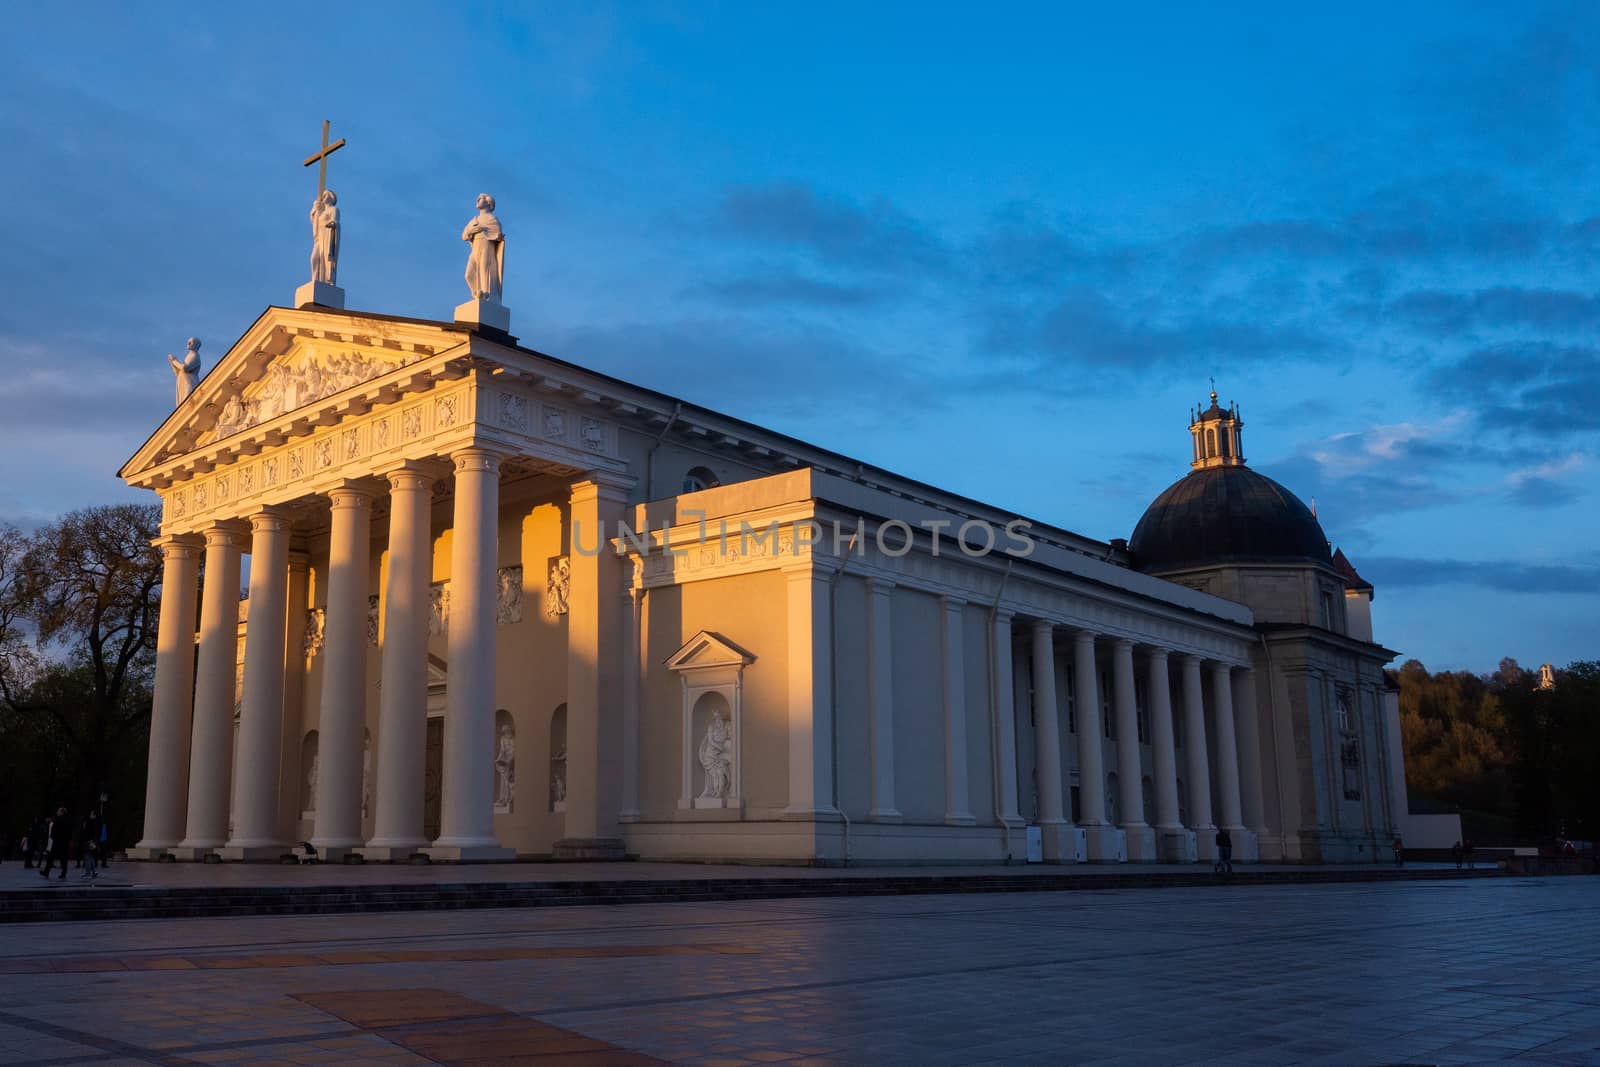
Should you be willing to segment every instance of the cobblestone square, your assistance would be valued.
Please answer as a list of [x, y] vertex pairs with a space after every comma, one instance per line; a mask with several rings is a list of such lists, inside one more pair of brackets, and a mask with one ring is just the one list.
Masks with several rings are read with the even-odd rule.
[[1506, 878], [1476, 881], [989, 894], [331, 916], [0, 925], [0, 1061], [9, 1064], [371, 1063], [686, 1064], [1294, 1064], [1600, 1063], [1600, 972], [1591, 939], [1600, 911], [1592, 878]]

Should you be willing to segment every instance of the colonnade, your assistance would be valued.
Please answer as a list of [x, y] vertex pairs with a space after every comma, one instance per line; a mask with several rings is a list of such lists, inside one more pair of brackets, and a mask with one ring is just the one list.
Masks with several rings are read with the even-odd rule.
[[[330, 519], [314, 822], [310, 842], [327, 859], [359, 851], [370, 858], [397, 859], [425, 850], [437, 858], [474, 859], [505, 856], [493, 831], [493, 739], [500, 455], [471, 447], [448, 457], [454, 478], [451, 596], [447, 649], [451, 672], [445, 725], [441, 835], [431, 842], [424, 836], [423, 787], [427, 722], [427, 658], [433, 490], [444, 464], [409, 461], [386, 473], [389, 502], [389, 565], [381, 596], [383, 645], [379, 693], [373, 837], [362, 836], [362, 763], [367, 720], [367, 655], [373, 507], [382, 483], [350, 481], [325, 490]], [[282, 816], [285, 686], [299, 648], [287, 648], [290, 603], [306, 605], [304, 554], [291, 551], [291, 513], [270, 505], [196, 533], [163, 539], [164, 565], [144, 834], [136, 852], [196, 859], [215, 853], [227, 859], [277, 858], [289, 845]], [[250, 552], [249, 611], [236, 744], [233, 724], [241, 556]], [[202, 551], [206, 573], [196, 654], [193, 624]]]

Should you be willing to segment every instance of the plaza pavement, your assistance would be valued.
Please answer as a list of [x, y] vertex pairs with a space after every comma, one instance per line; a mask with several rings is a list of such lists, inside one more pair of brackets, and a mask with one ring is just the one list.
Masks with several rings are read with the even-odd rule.
[[0, 925], [0, 1063], [193, 1063], [706, 1064], [1194, 1064], [1600, 1063], [1600, 970], [1591, 945], [1600, 911], [1595, 878], [1499, 878], [1455, 881], [849, 898], [353, 915]]

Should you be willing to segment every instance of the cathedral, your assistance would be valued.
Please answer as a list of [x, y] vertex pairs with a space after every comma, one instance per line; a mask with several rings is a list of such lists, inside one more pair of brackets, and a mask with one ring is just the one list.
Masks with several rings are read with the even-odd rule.
[[162, 500], [164, 575], [141, 858], [275, 860], [307, 843], [326, 860], [642, 859], [800, 864], [1208, 862], [1225, 828], [1236, 859], [1305, 863], [1371, 860], [1383, 853], [1406, 815], [1397, 713], [1381, 668], [1396, 654], [1373, 642], [1368, 586], [1291, 491], [1246, 466], [1240, 412], [1211, 403], [1191, 413], [1189, 471], [1151, 504], [1128, 538], [1099, 542], [540, 352], [517, 339], [501, 297], [504, 239], [489, 196], [468, 228], [470, 300], [445, 321], [348, 310], [335, 281], [337, 210], [319, 192], [313, 276], [290, 307], [268, 307], [201, 379], [196, 343], [175, 367], [178, 405], [120, 473]]

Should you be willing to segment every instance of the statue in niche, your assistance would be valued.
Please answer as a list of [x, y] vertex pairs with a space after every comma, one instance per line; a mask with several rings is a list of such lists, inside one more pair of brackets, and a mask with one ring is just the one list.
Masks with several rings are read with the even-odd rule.
[[505, 239], [499, 220], [493, 213], [496, 205], [493, 197], [486, 193], [477, 196], [476, 205], [479, 214], [466, 225], [462, 233], [462, 240], [470, 243], [471, 247], [465, 277], [472, 298], [500, 304], [502, 295]]
[[553, 804], [559, 804], [564, 803], [567, 795], [567, 788], [565, 784], [564, 778], [561, 774], [557, 773], [552, 775], [551, 788], [552, 798]]
[[371, 794], [370, 783], [371, 755], [370, 738], [364, 738], [362, 758], [361, 801], [361, 819], [366, 820], [369, 814]]
[[313, 248], [311, 256], [311, 277], [313, 282], [320, 282], [331, 286], [336, 285], [336, 273], [340, 239], [340, 223], [336, 197], [332, 189], [323, 189], [314, 202], [310, 214], [313, 236]]
[[190, 337], [187, 341], [186, 355], [181, 361], [169, 353], [167, 357], [176, 379], [176, 404], [181, 405], [197, 386], [200, 378], [201, 370], [201, 361], [199, 355], [201, 343], [198, 339]]
[[557, 557], [551, 561], [546, 600], [546, 613], [552, 617], [557, 617], [568, 613], [568, 602], [570, 591], [571, 570], [569, 557]]
[[704, 786], [700, 795], [704, 799], [725, 799], [731, 792], [732, 751], [731, 734], [727, 721], [718, 710], [713, 715], [698, 749], [699, 761], [704, 771]]
[[319, 772], [319, 759], [317, 751], [313, 751], [306, 772], [306, 801], [304, 805], [304, 810], [310, 812], [315, 811], [316, 806], [317, 784]]
[[448, 631], [449, 600], [447, 583], [440, 582], [430, 586], [428, 630], [429, 636], [442, 636]]
[[499, 625], [514, 624], [522, 621], [522, 566], [514, 566], [498, 569], [497, 574], [497, 587], [496, 620]]
[[511, 812], [514, 801], [514, 775], [515, 765], [514, 736], [512, 728], [509, 724], [503, 724], [500, 729], [494, 760], [496, 793], [495, 798], [495, 808], [505, 812]]

